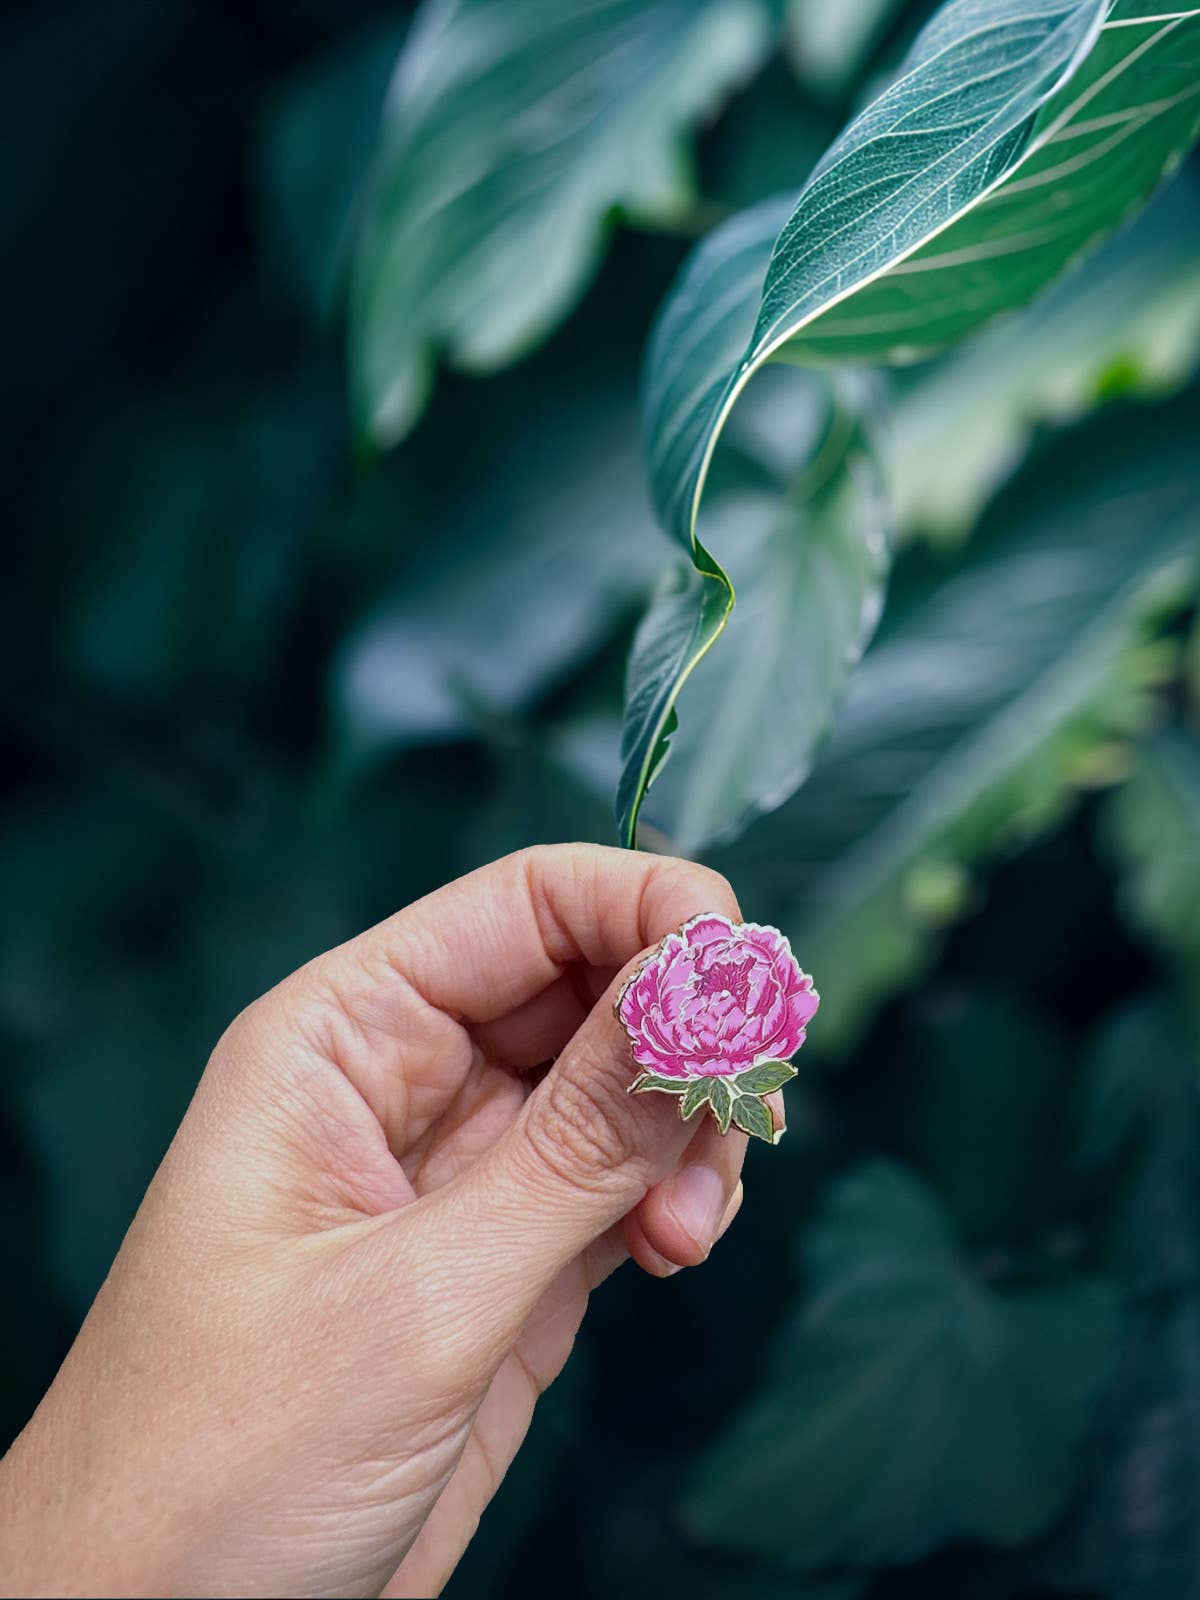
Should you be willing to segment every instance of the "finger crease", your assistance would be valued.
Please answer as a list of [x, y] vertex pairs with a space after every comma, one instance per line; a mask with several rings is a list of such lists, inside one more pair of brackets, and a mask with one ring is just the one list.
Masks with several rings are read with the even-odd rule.
[[[584, 959], [584, 953], [579, 944], [559, 915], [552, 899], [545, 891], [534, 868], [532, 857], [527, 857], [523, 864], [523, 875], [538, 934], [545, 954], [559, 975], [575, 962]], [[567, 953], [561, 955], [554, 953], [560, 949]]]

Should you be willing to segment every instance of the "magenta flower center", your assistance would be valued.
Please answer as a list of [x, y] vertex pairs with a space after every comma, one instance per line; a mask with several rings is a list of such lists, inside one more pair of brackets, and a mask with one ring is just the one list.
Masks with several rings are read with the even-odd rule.
[[749, 1001], [750, 977], [747, 968], [731, 963], [716, 963], [699, 978], [698, 993], [707, 996], [728, 996], [735, 1000], [740, 1007], [746, 1008]]

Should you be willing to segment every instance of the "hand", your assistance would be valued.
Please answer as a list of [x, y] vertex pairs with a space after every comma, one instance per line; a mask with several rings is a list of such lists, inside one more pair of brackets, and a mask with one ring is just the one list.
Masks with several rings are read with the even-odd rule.
[[432, 1595], [447, 1579], [525, 1434], [536, 1400], [566, 1361], [590, 1291], [629, 1255], [655, 1275], [702, 1261], [739, 1206], [745, 1136], [679, 1120], [673, 1098], [629, 1095], [631, 1056], [612, 1009], [621, 979], [648, 945], [702, 910], [740, 916], [726, 881], [691, 863], [573, 845], [514, 855], [450, 885], [299, 971], [237, 1018], [221, 1041], [75, 1345], [47, 1397], [0, 1470], [5, 1594]]

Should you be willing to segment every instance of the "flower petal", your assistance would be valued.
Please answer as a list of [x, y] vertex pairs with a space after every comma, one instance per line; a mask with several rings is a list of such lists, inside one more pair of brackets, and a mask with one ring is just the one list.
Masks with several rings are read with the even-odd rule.
[[729, 941], [734, 933], [733, 925], [720, 916], [714, 914], [696, 918], [684, 928], [684, 937], [688, 945], [694, 949], [702, 950], [714, 944]]

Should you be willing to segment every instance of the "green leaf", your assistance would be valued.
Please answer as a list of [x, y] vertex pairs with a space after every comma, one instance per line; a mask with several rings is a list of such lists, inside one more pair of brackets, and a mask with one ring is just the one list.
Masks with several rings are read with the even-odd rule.
[[[663, 320], [677, 332], [670, 344], [659, 334], [651, 351], [646, 405], [651, 479], [660, 516], [684, 545], [690, 545], [712, 450], [734, 403], [756, 369], [773, 354], [830, 359], [886, 360], [932, 348], [1031, 298], [1085, 245], [1110, 229], [1153, 188], [1166, 165], [1191, 143], [1200, 103], [1196, 74], [1200, 11], [1156, 26], [1126, 26], [1133, 8], [1124, 0], [1100, 33], [1107, 0], [950, 0], [923, 31], [897, 81], [850, 124], [816, 169], [775, 243], [750, 339], [721, 375], [713, 369], [710, 323], [700, 322], [685, 341], [669, 302]], [[762, 229], [767, 213], [759, 209], [737, 220], [749, 231]], [[747, 306], [716, 306], [726, 325], [745, 317]], [[687, 270], [676, 293], [691, 297]], [[1072, 162], [1051, 188], [1047, 175]]]
[[687, 1528], [699, 1541], [731, 1551], [785, 1556], [802, 1570], [910, 1561], [951, 1540], [971, 1539], [1009, 1546], [1027, 1541], [1050, 1523], [1072, 1492], [1097, 1390], [1107, 1370], [1114, 1329], [1114, 1299], [1107, 1284], [1073, 1276], [1037, 1288], [991, 1289], [970, 1271], [932, 1194], [901, 1168], [877, 1161], [836, 1182], [805, 1243], [805, 1297], [780, 1335], [752, 1402], [702, 1459], [684, 1506]]
[[[616, 807], [620, 837], [628, 845], [636, 844], [638, 816], [644, 796], [662, 768], [676, 724], [675, 703], [685, 682], [726, 625], [733, 606], [734, 591], [721, 565], [695, 540], [691, 565], [668, 577], [637, 635], [630, 663]], [[788, 209], [787, 197], [776, 197], [718, 227], [695, 251], [683, 269], [677, 289], [662, 312], [649, 352], [648, 369], [666, 391], [661, 404], [678, 403], [695, 381], [718, 385], [753, 327], [753, 309], [775, 235]], [[694, 355], [694, 363], [673, 364], [685, 343]], [[653, 412], [647, 411], [648, 431], [653, 438]]]
[[733, 1104], [733, 1096], [727, 1083], [721, 1078], [713, 1077], [708, 1097], [717, 1126], [723, 1135], [729, 1129]]
[[680, 1115], [683, 1120], [689, 1120], [697, 1110], [709, 1100], [713, 1079], [703, 1078], [690, 1082], [680, 1103]]
[[[1147, 0], [950, 0], [923, 31], [897, 81], [853, 122], [816, 170], [778, 243], [749, 360], [752, 364], [788, 344], [787, 359], [897, 359], [947, 343], [998, 312], [1022, 305], [1143, 201], [1195, 138], [1200, 121], [1200, 7], [1161, 8]], [[864, 208], [860, 189], [869, 187], [873, 202]]]
[[775, 1144], [775, 1132], [772, 1113], [763, 1100], [755, 1095], [736, 1090], [732, 1108], [732, 1119], [735, 1125], [748, 1134], [771, 1144]]
[[801, 794], [714, 861], [741, 883], [755, 881], [763, 916], [785, 928], [800, 959], [815, 968], [823, 1003], [809, 1048], [844, 1049], [860, 1035], [879, 1000], [926, 970], [946, 918], [961, 910], [962, 893], [945, 895], [946, 884], [1002, 847], [1029, 841], [1058, 820], [1079, 788], [1114, 781], [1128, 771], [1128, 746], [1156, 716], [1163, 673], [1162, 625], [1193, 592], [1200, 530], [1200, 460], [1190, 442], [1197, 434], [1191, 400], [1140, 413], [1146, 444], [1130, 455], [1128, 421], [1115, 412], [1055, 443], [997, 502], [951, 574], [889, 624], [855, 679], [827, 752]]
[[675, 1095], [684, 1095], [688, 1087], [687, 1081], [648, 1073], [643, 1073], [637, 1077], [630, 1086], [630, 1092], [663, 1092]]
[[755, 1096], [765, 1095], [781, 1088], [797, 1075], [797, 1070], [790, 1062], [782, 1061], [763, 1062], [736, 1076], [734, 1083], [736, 1091], [741, 1094]]
[[926, 532], [943, 539], [961, 536], [973, 523], [993, 491], [1019, 464], [1039, 423], [1066, 423], [1114, 397], [1163, 397], [1187, 382], [1200, 360], [1200, 183], [1185, 168], [1130, 229], [1111, 241], [1076, 274], [1064, 279], [1017, 319], [1004, 321], [898, 383], [894, 417], [887, 433], [888, 487], [899, 532]]
[[1182, 986], [1200, 1023], [1200, 752], [1195, 737], [1177, 729], [1165, 734], [1141, 752], [1131, 780], [1109, 801], [1105, 831], [1112, 851], [1125, 868], [1122, 902], [1134, 927], [1167, 953], [1182, 980]]
[[757, 67], [770, 43], [770, 17], [760, 0], [594, 0], [566, 8], [555, 0], [426, 0], [390, 90], [369, 202], [356, 254], [350, 338], [354, 401], [364, 430], [378, 447], [397, 443], [419, 415], [431, 386], [436, 352], [468, 371], [491, 371], [511, 361], [542, 339], [570, 308], [598, 264], [608, 221], [615, 212], [656, 221], [677, 220], [694, 200], [682, 135]]
[[[381, 600], [358, 621], [334, 659], [330, 687], [332, 733], [340, 768], [349, 769], [414, 744], [463, 738], [494, 720], [523, 712], [614, 629], [625, 613], [650, 591], [661, 560], [655, 531], [639, 486], [633, 419], [605, 401], [558, 398], [553, 412], [537, 412], [522, 439], [505, 438], [461, 490], [425, 508], [402, 494], [391, 514], [407, 532], [404, 566]], [[425, 517], [437, 519], [436, 538], [429, 538]]]
[[732, 605], [732, 590], [714, 562], [702, 569], [678, 568], [666, 577], [636, 635], [630, 662], [627, 701], [621, 739], [621, 773], [617, 791], [616, 808], [621, 840], [630, 847], [636, 843], [638, 819], [642, 800], [664, 764], [677, 723], [674, 701], [685, 680], [722, 630]]
[[[807, 380], [796, 393], [796, 374], [778, 374], [787, 379], [767, 414], [774, 425], [812, 439], [810, 462], [788, 490], [778, 464], [727, 460], [711, 506], [708, 536], [729, 568], [745, 575], [721, 648], [698, 661], [679, 698], [680, 729], [672, 740], [673, 762], [660, 777], [647, 809], [648, 819], [680, 854], [695, 855], [710, 844], [741, 831], [756, 814], [775, 807], [802, 783], [880, 614], [888, 554], [877, 477], [863, 424], [849, 395], [832, 402], [827, 384]], [[662, 612], [652, 608], [638, 634], [644, 652], [663, 619], [662, 637], [669, 641], [675, 614], [670, 601]], [[641, 652], [632, 662], [630, 684], [678, 685], [672, 668], [645, 675]], [[760, 437], [746, 441], [759, 457], [769, 451], [771, 442]], [[672, 653], [659, 647], [659, 662]]]
[[[950, 0], [922, 32], [898, 80], [854, 120], [821, 161], [776, 240], [764, 282], [758, 275], [775, 202], [748, 211], [700, 249], [665, 308], [650, 349], [645, 404], [649, 474], [660, 519], [690, 553], [700, 578], [691, 634], [676, 619], [674, 655], [660, 658], [652, 695], [640, 674], [634, 675], [619, 810], [624, 838], [633, 839], [639, 806], [661, 759], [665, 731], [680, 687], [718, 636], [733, 604], [734, 586], [696, 532], [700, 505], [718, 439], [750, 378], [770, 358], [801, 362], [903, 360], [948, 343], [1003, 310], [1022, 305], [1146, 197], [1193, 138], [1200, 113], [1200, 9], [1153, 21], [1145, 3], [1100, 0]], [[744, 346], [735, 336], [755, 314], [757, 318]]]

